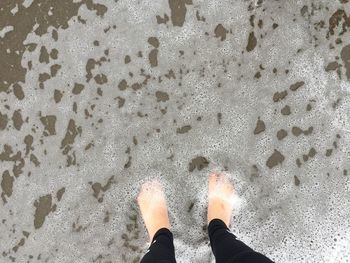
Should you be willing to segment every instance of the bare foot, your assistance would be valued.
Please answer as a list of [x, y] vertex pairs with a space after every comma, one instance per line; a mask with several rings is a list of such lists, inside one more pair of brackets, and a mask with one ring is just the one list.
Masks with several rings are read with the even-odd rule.
[[211, 220], [216, 218], [220, 219], [225, 222], [228, 228], [229, 227], [233, 206], [234, 188], [227, 176], [223, 173], [216, 173], [214, 172], [209, 175], [208, 192], [208, 216], [207, 214], [208, 224], [209, 224]]
[[150, 241], [152, 241], [154, 234], [161, 228], [168, 228], [170, 231], [170, 225], [167, 208], [165, 196], [161, 184], [156, 180], [145, 182], [141, 187], [141, 189], [137, 199], [138, 204], [150, 238]]

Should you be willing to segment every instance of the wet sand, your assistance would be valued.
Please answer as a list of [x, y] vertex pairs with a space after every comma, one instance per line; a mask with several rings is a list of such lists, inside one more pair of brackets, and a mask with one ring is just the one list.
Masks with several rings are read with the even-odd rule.
[[214, 169], [226, 171], [235, 185], [242, 202], [234, 211], [232, 230], [239, 238], [278, 262], [346, 262], [350, 260], [350, 227], [348, 223], [350, 202], [350, 36], [350, 0], [318, 1], [205, 1], [185, 0], [151, 1], [64, 0], [56, 1], [30, 0], [19, 1], [3, 0], [0, 4], [0, 227], [0, 262], [138, 262], [147, 249], [147, 234], [134, 199], [142, 182], [157, 176], [165, 186], [173, 229], [178, 262], [213, 262], [206, 230], [206, 206], [207, 174]]

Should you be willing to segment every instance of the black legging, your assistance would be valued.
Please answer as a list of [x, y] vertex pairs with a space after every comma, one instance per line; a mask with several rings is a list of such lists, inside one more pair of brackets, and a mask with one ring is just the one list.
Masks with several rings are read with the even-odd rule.
[[[208, 226], [208, 231], [211, 247], [217, 263], [269, 263], [273, 262], [265, 256], [253, 250], [241, 241], [237, 240], [235, 235], [230, 231], [222, 220], [218, 219], [212, 219]], [[156, 233], [153, 238], [149, 249], [141, 261], [141, 263], [176, 263], [174, 246], [173, 243], [173, 236], [170, 230], [166, 228], [161, 228]]]

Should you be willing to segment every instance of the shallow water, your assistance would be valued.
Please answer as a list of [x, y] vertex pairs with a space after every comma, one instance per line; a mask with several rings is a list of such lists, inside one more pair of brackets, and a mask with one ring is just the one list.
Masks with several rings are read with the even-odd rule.
[[178, 262], [214, 262], [206, 232], [206, 206], [207, 176], [211, 170], [226, 170], [239, 196], [232, 220], [232, 230], [240, 239], [277, 262], [350, 262], [350, 256], [350, 43], [350, 0], [250, 1], [213, 1], [171, 0], [167, 1], [79, 0], [46, 1], [40, 0], [5, 0], [0, 2], [0, 158], [1, 162], [0, 249], [0, 262], [138, 262], [147, 249], [148, 239], [135, 199], [140, 185], [149, 178], [160, 178], [166, 191]]

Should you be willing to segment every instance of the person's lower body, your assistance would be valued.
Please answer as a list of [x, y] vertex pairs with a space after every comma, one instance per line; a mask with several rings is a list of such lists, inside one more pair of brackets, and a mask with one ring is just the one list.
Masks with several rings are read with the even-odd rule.
[[213, 219], [209, 224], [208, 228], [208, 232], [210, 240], [211, 247], [217, 263], [269, 263], [273, 262], [265, 256], [255, 251], [241, 241], [236, 239], [236, 237], [229, 229], [223, 221], [219, 219]]
[[175, 251], [173, 243], [173, 237], [172, 233], [169, 229], [165, 228], [160, 228], [155, 234], [148, 250], [144, 256], [141, 261], [141, 263], [176, 263], [175, 256]]
[[[263, 255], [255, 251], [241, 241], [236, 239], [236, 236], [231, 232], [223, 221], [219, 219], [212, 219], [208, 226], [208, 233], [212, 250], [217, 263], [271, 263], [272, 261]], [[148, 251], [142, 259], [140, 263], [176, 263], [174, 246], [173, 243], [173, 236], [170, 230], [166, 228], [162, 228], [156, 232], [150, 246]]]

